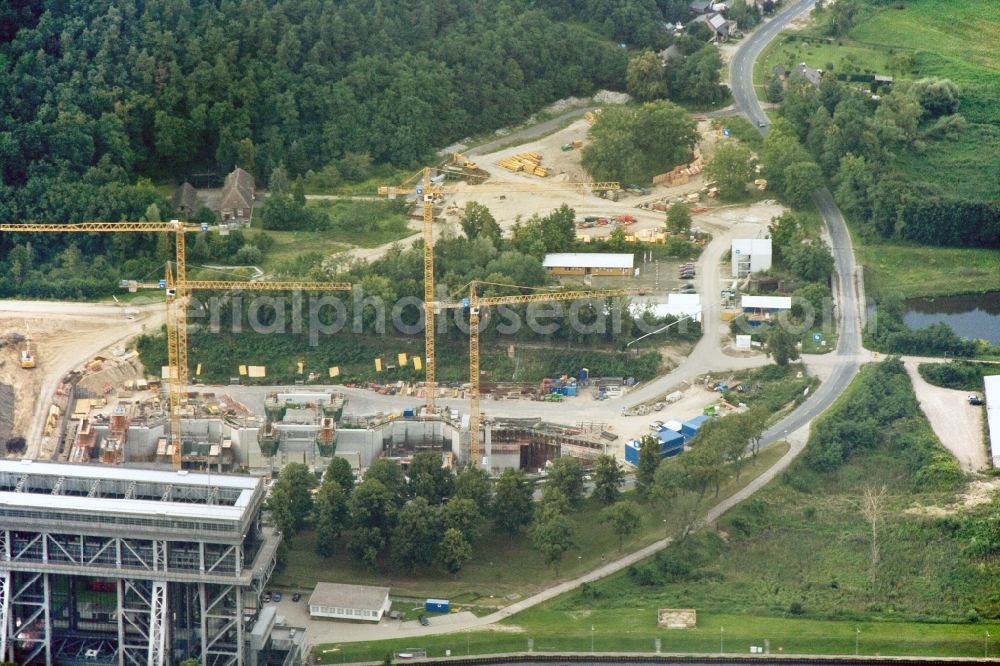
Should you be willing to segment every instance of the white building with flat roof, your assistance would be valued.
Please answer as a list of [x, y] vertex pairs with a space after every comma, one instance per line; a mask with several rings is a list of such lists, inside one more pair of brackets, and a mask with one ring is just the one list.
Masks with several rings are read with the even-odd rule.
[[633, 316], [639, 316], [647, 311], [657, 318], [669, 316], [680, 318], [687, 317], [700, 323], [702, 316], [702, 307], [699, 294], [692, 294], [670, 293], [667, 302], [633, 302], [630, 306], [630, 310]]
[[556, 276], [567, 275], [583, 276], [587, 275], [606, 276], [634, 276], [634, 255], [630, 253], [554, 253], [545, 255], [543, 263], [544, 268], [551, 274]]
[[390, 607], [389, 588], [321, 582], [317, 584], [309, 600], [310, 617], [355, 620], [378, 622]]
[[731, 277], [743, 278], [750, 274], [770, 269], [772, 265], [772, 239], [733, 239], [731, 246]]
[[994, 467], [1000, 467], [1000, 375], [984, 376], [984, 387], [991, 458]]

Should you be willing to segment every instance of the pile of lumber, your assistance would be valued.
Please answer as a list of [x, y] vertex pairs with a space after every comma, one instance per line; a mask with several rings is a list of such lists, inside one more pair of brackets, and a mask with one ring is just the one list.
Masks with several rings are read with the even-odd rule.
[[540, 177], [545, 177], [549, 175], [548, 169], [541, 166], [542, 154], [535, 152], [523, 152], [501, 160], [496, 164], [512, 172], [521, 172]]
[[702, 156], [698, 153], [696, 153], [693, 160], [689, 164], [678, 166], [669, 172], [655, 176], [652, 183], [656, 184], [679, 185], [686, 183], [690, 177], [695, 176], [701, 173], [704, 167], [704, 162]]

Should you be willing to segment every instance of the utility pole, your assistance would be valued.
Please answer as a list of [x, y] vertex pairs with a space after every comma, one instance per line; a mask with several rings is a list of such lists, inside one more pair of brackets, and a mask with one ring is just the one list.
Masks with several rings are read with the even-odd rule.
[[724, 626], [720, 626], [720, 654], [724, 654]]
[[984, 644], [984, 658], [988, 658], [988, 651], [990, 634], [988, 630], [985, 631]]
[[855, 652], [855, 656], [858, 656], [859, 652], [859, 646], [860, 628], [856, 626], [856, 631]]
[[593, 624], [591, 627], [591, 651], [593, 654], [594, 650], [594, 636], [595, 628]]

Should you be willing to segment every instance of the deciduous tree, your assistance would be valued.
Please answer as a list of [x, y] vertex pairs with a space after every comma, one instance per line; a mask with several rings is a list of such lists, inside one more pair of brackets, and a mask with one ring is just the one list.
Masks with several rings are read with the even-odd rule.
[[621, 465], [612, 455], [601, 455], [596, 459], [593, 471], [594, 483], [593, 495], [605, 506], [616, 502], [619, 496], [621, 486], [624, 481], [624, 471]]
[[547, 484], [555, 487], [561, 492], [572, 506], [578, 505], [583, 497], [583, 471], [578, 460], [569, 456], [564, 456], [554, 460], [548, 470], [548, 479]]
[[775, 363], [779, 366], [783, 367], [788, 365], [791, 360], [795, 360], [799, 358], [799, 353], [796, 345], [797, 339], [781, 325], [775, 325], [768, 334], [766, 342], [766, 349], [768, 356], [774, 359]]
[[521, 472], [507, 469], [499, 477], [494, 488], [493, 513], [494, 524], [502, 531], [512, 536], [531, 522], [533, 506], [532, 497], [532, 489]]
[[623, 501], [610, 505], [601, 511], [601, 523], [609, 525], [614, 533], [618, 538], [618, 549], [621, 553], [624, 539], [637, 531], [641, 524], [641, 514], [639, 508], [633, 501]]
[[455, 576], [472, 557], [472, 548], [459, 529], [450, 528], [445, 530], [439, 549], [439, 560], [443, 569]]
[[736, 140], [729, 140], [718, 147], [711, 161], [706, 165], [705, 170], [707, 176], [715, 181], [719, 191], [719, 197], [726, 200], [737, 200], [746, 197], [748, 183], [753, 179], [754, 167], [750, 151], [746, 146]]
[[659, 440], [655, 436], [645, 435], [640, 439], [639, 454], [636, 475], [636, 491], [640, 498], [647, 499], [651, 496], [653, 488], [656, 471], [661, 461]]

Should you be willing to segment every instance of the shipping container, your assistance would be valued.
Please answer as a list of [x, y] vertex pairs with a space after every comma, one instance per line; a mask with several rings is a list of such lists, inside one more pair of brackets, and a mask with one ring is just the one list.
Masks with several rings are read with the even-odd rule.
[[684, 442], [684, 435], [664, 426], [656, 435], [661, 444], [661, 454], [670, 449], [683, 448]]
[[636, 466], [638, 465], [639, 451], [639, 442], [636, 440], [629, 440], [625, 446], [625, 460], [626, 462]]
[[425, 602], [425, 609], [427, 612], [444, 613], [448, 613], [450, 610], [450, 601], [448, 600], [428, 598]]
[[695, 437], [702, 424], [709, 420], [710, 417], [703, 415], [699, 415], [683, 423], [681, 431], [682, 434], [689, 438]]

